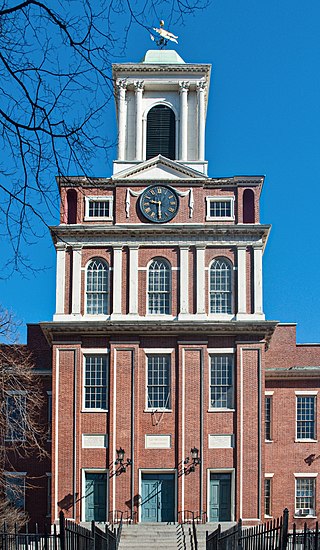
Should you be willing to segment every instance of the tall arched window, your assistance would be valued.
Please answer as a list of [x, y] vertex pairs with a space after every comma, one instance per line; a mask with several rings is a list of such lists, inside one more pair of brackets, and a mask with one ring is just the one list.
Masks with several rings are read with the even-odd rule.
[[148, 313], [153, 314], [170, 314], [171, 308], [171, 266], [166, 260], [160, 259], [154, 259], [149, 267], [148, 274]]
[[146, 159], [152, 158], [160, 154], [170, 159], [175, 159], [175, 149], [176, 145], [175, 130], [175, 115], [171, 108], [165, 105], [156, 105], [148, 111], [147, 120], [147, 128], [146, 151]]
[[107, 262], [98, 258], [90, 262], [87, 268], [86, 293], [86, 312], [89, 314], [109, 314], [109, 266]]
[[217, 258], [212, 263], [210, 270], [210, 313], [232, 313], [232, 265], [226, 258]]

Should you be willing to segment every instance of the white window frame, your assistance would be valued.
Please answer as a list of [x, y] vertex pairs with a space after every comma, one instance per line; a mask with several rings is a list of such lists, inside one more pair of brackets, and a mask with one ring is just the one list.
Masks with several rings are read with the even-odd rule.
[[[295, 481], [295, 499], [294, 506], [295, 512], [294, 517], [304, 518], [311, 517], [316, 517], [316, 479], [318, 475], [317, 473], [294, 473]], [[297, 507], [297, 482], [302, 479], [313, 480], [313, 508], [303, 508]], [[309, 509], [309, 513], [305, 512]]]
[[[148, 264], [147, 269], [147, 288], [146, 307], [147, 315], [153, 318], [160, 317], [158, 318], [168, 317], [172, 315], [172, 271], [173, 269], [170, 261], [163, 257], [160, 256], [152, 258]], [[149, 306], [149, 291], [150, 271], [150, 267], [154, 261], [162, 261], [168, 265], [169, 269], [168, 271], [169, 275], [169, 289], [168, 293], [169, 297], [169, 308], [168, 313], [151, 313]]]
[[[83, 376], [82, 391], [83, 395], [82, 402], [82, 412], [108, 412], [109, 408], [109, 389], [110, 385], [109, 374], [110, 368], [109, 359], [108, 354], [109, 356], [109, 350], [92, 348], [94, 349], [90, 349], [82, 350], [83, 358]], [[107, 374], [106, 372], [107, 387], [106, 385], [107, 390], [106, 394], [107, 398], [106, 408], [92, 408], [86, 407], [85, 402], [85, 393], [86, 387], [85, 383], [86, 367], [86, 358], [89, 356], [104, 356], [105, 354], [107, 357]]]
[[[317, 391], [296, 391], [295, 394], [296, 398], [295, 409], [296, 410], [295, 417], [295, 442], [317, 442]], [[304, 438], [298, 437], [298, 397], [308, 397], [313, 398], [314, 402], [314, 430], [315, 438]]]
[[[25, 391], [17, 391], [11, 390], [13, 391], [7, 391], [6, 394], [6, 426], [5, 441], [8, 442], [22, 442], [26, 440], [25, 433], [26, 427], [25, 425], [22, 429], [22, 433], [21, 437], [14, 438], [8, 436], [8, 403], [7, 399], [11, 396], [13, 395], [17, 395], [24, 396], [25, 398], [25, 410], [27, 407], [27, 392]], [[25, 412], [26, 414], [26, 409]]]
[[[209, 361], [209, 403], [208, 412], [234, 412], [234, 394], [235, 390], [234, 385], [235, 375], [234, 377], [235, 367], [235, 348], [214, 348], [212, 349], [208, 349]], [[211, 404], [211, 356], [221, 356], [223, 355], [230, 355], [233, 357], [232, 364], [231, 381], [232, 392], [231, 407], [212, 407]]]
[[[85, 214], [84, 221], [112, 221], [113, 219], [113, 196], [111, 195], [109, 196], [86, 196], [85, 199]], [[108, 216], [89, 216], [89, 207], [91, 202], [108, 202], [109, 204], [109, 209], [110, 215]]]
[[8, 478], [14, 479], [15, 478], [19, 478], [23, 480], [22, 489], [22, 494], [23, 506], [21, 507], [15, 506], [15, 505], [12, 501], [12, 505], [16, 507], [17, 509], [21, 510], [25, 510], [25, 506], [26, 488], [26, 478], [27, 472], [16, 472], [6, 471], [4, 472], [5, 484], [5, 490], [6, 498], [11, 502], [9, 498], [7, 496], [7, 486], [9, 485], [7, 482]]
[[[172, 412], [172, 358], [173, 348], [161, 348], [157, 349], [151, 348], [153, 349], [144, 349], [146, 357], [145, 370], [145, 407], [144, 412], [154, 412], [158, 411], [163, 412]], [[148, 401], [148, 362], [149, 356], [153, 355], [165, 355], [169, 357], [169, 393], [168, 406], [165, 408], [150, 407]]]
[[[206, 199], [206, 221], [232, 221], [235, 219], [234, 212], [234, 207], [235, 197], [233, 196], [207, 196]], [[211, 216], [210, 213], [210, 204], [213, 202], [230, 202], [230, 207], [231, 215], [229, 216]]]
[[[234, 288], [234, 265], [230, 259], [225, 256], [218, 256], [213, 258], [209, 265], [208, 270], [208, 309], [210, 317], [217, 317], [220, 319], [227, 319], [229, 320], [233, 318], [234, 314], [234, 299], [235, 295]], [[211, 270], [214, 263], [220, 260], [226, 261], [230, 266], [231, 281], [230, 285], [231, 307], [229, 312], [211, 312]]]
[[[90, 259], [87, 263], [85, 267], [85, 288], [84, 292], [85, 300], [85, 315], [90, 317], [108, 318], [110, 317], [111, 297], [110, 291], [111, 285], [111, 273], [112, 269], [109, 262], [104, 258], [98, 256]], [[105, 263], [108, 268], [108, 284], [107, 291], [103, 294], [107, 294], [107, 313], [88, 313], [88, 293], [87, 289], [88, 281], [88, 269], [91, 263], [97, 260], [100, 260]]]

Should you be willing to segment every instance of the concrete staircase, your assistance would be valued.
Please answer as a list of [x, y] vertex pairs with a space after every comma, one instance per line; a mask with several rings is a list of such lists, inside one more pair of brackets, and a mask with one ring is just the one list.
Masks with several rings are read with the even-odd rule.
[[119, 550], [185, 550], [189, 550], [190, 546], [185, 546], [183, 539], [183, 531], [181, 525], [176, 524], [150, 523], [148, 524], [143, 523], [139, 524], [129, 525], [124, 524], [122, 530], [119, 548]]

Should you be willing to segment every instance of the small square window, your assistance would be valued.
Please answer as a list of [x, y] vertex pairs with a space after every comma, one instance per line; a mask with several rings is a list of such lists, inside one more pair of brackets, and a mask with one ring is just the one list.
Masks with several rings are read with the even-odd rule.
[[206, 197], [206, 219], [209, 220], [223, 221], [224, 220], [234, 220], [234, 197]]
[[98, 196], [96, 197], [85, 197], [85, 221], [100, 220], [113, 220], [113, 196], [104, 197]]

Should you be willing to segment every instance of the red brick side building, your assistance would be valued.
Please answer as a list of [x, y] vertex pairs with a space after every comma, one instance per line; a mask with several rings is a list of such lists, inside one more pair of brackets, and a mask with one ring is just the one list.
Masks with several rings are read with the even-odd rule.
[[142, 62], [114, 65], [114, 76], [119, 133], [118, 155], [111, 178], [65, 178], [58, 181], [61, 197], [61, 221], [51, 232], [57, 252], [57, 306], [53, 321], [40, 324], [52, 352], [52, 521], [56, 520], [61, 509], [75, 521], [106, 520], [121, 510], [138, 522], [178, 520], [188, 510], [204, 514], [209, 521], [232, 521], [241, 517], [246, 525], [263, 521], [266, 516], [279, 516], [286, 505], [293, 516], [314, 518], [319, 510], [317, 467], [317, 393], [319, 384], [320, 346], [296, 345], [294, 326], [265, 320], [262, 298], [262, 256], [271, 226], [260, 224], [259, 205], [263, 176], [209, 178], [205, 158], [205, 121], [211, 65], [186, 63], [173, 51], [149, 51]]

